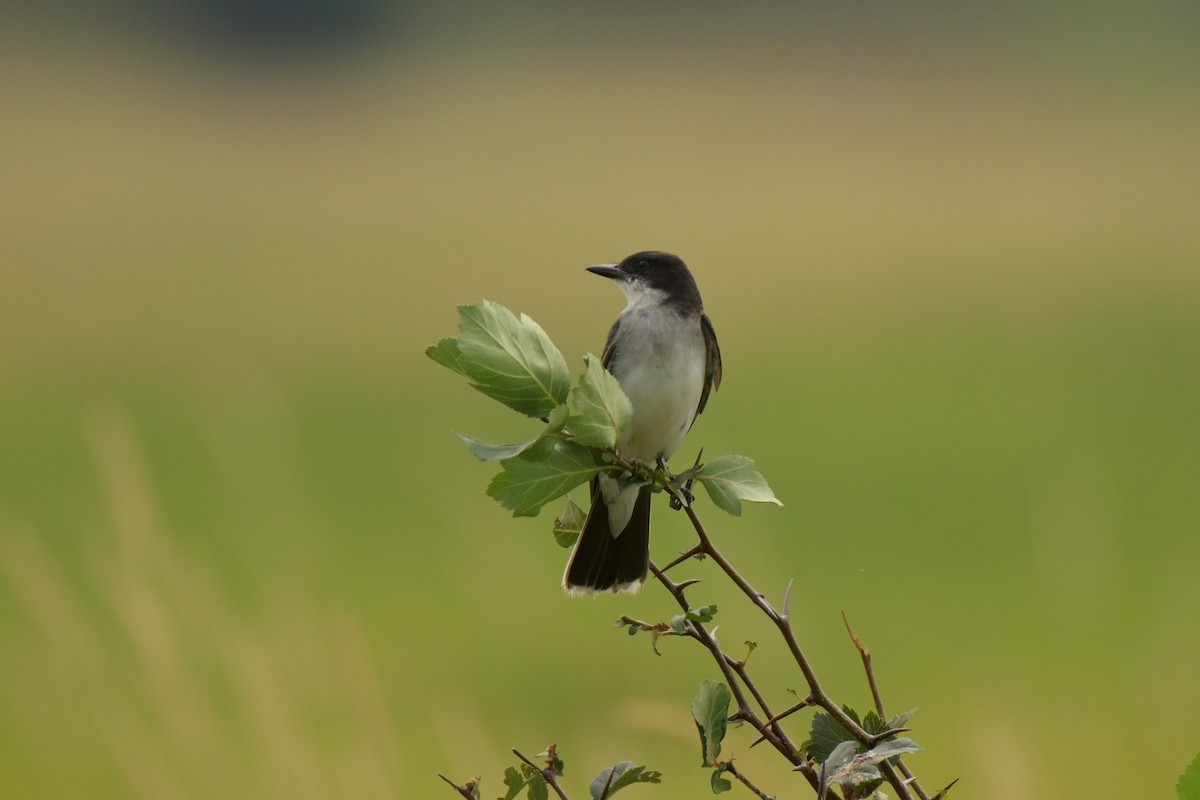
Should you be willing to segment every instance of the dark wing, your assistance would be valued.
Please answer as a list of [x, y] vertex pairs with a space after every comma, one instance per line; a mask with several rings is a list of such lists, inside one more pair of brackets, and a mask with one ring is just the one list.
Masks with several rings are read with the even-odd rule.
[[722, 376], [722, 360], [714, 328], [709, 318], [703, 312], [700, 316], [701, 327], [706, 348], [706, 364], [704, 385], [697, 409], [696, 416], [703, 412], [711, 391], [720, 387]]
[[608, 370], [616, 350], [616, 336], [620, 323], [620, 318], [618, 318], [611, 327], [608, 333], [605, 345], [601, 357], [603, 366]]

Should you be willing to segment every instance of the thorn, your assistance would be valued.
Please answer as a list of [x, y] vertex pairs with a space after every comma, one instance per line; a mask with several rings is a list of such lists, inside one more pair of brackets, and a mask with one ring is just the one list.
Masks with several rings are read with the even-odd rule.
[[871, 747], [891, 737], [901, 733], [910, 732], [911, 728], [899, 727], [901, 728], [890, 729], [871, 737]]
[[950, 790], [959, 780], [958, 777], [949, 784], [935, 795], [931, 800], [941, 800], [948, 794]]
[[697, 546], [681, 554], [673, 560], [661, 568], [659, 571], [664, 573], [681, 563], [702, 554], [701, 548]]
[[782, 614], [785, 619], [790, 619], [790, 608], [794, 583], [794, 578], [789, 581], [785, 590], [785, 595], [783, 605], [783, 612]]
[[[688, 497], [689, 504], [694, 502], [694, 496], [691, 492], [691, 489], [694, 484], [696, 479], [694, 475], [683, 484], [682, 488]], [[695, 461], [690, 471], [697, 471], [701, 466], [701, 460], [703, 453], [703, 447], [701, 447], [697, 454]]]

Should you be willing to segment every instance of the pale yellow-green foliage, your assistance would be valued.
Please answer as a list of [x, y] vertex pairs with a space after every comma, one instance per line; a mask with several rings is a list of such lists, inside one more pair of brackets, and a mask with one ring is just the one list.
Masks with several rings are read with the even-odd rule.
[[[38, 701], [44, 721], [63, 727], [50, 737], [68, 742], [81, 735], [115, 765], [130, 796], [146, 798], [225, 797], [395, 797], [402, 793], [401, 754], [393, 716], [361, 627], [348, 613], [312, 605], [301, 593], [281, 593], [269, 600], [279, 604], [266, 619], [250, 621], [236, 611], [214, 577], [173, 540], [156, 508], [136, 434], [124, 414], [110, 409], [89, 419], [89, 437], [116, 536], [90, 539], [83, 580], [74, 585], [33, 530], [8, 525], [0, 549], [0, 568], [46, 649]], [[96, 777], [63, 762], [48, 783], [69, 796], [91, 796]]]

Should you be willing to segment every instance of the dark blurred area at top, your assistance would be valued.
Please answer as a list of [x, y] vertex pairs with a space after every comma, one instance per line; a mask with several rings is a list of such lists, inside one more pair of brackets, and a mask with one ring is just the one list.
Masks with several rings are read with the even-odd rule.
[[64, 0], [16, 0], [8, 5], [10, 32], [24, 22], [42, 30], [85, 36], [114, 35], [148, 39], [169, 47], [181, 46], [201, 54], [248, 60], [344, 54], [382, 43], [403, 46], [459, 38], [475, 43], [504, 38], [516, 28], [530, 28], [569, 40], [596, 39], [615, 32], [646, 36], [741, 33], [773, 39], [797, 37], [797, 48], [820, 40], [874, 42], [887, 46], [935, 41], [969, 50], [976, 43], [996, 37], [1042, 43], [1049, 50], [1073, 43], [1101, 62], [1115, 50], [1190, 51], [1200, 28], [1200, 3], [1175, 0], [1141, 4], [1114, 0], [1066, 0], [1044, 4], [998, 4], [977, 0], [944, 3], [925, 0], [901, 4], [872, 0], [851, 5], [777, 0], [739, 4], [710, 0], [616, 0], [612, 2], [529, 0], [499, 4], [471, 0]]
[[404, 32], [415, 17], [410, 13], [422, 3], [381, 0], [100, 0], [94, 3], [87, 0], [18, 0], [14, 5], [19, 18], [41, 29], [85, 36], [110, 35], [157, 40], [160, 44], [185, 46], [204, 52], [252, 59], [277, 55], [300, 55], [353, 50], [381, 36]]

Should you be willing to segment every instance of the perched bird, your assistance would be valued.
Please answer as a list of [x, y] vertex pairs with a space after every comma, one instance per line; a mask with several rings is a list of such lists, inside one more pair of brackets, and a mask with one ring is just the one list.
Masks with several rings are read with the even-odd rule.
[[[619, 437], [616, 448], [623, 457], [648, 465], [663, 464], [676, 452], [722, 376], [722, 362], [714, 329], [704, 310], [696, 282], [681, 258], [665, 252], [648, 251], [633, 254], [618, 264], [590, 266], [587, 270], [615, 281], [628, 300], [627, 306], [610, 329], [601, 361], [617, 380], [633, 405], [632, 421]], [[563, 590], [573, 595], [639, 590], [648, 575], [651, 490], [644, 486], [623, 491], [617, 479], [602, 474], [590, 481], [591, 506], [563, 577]]]

